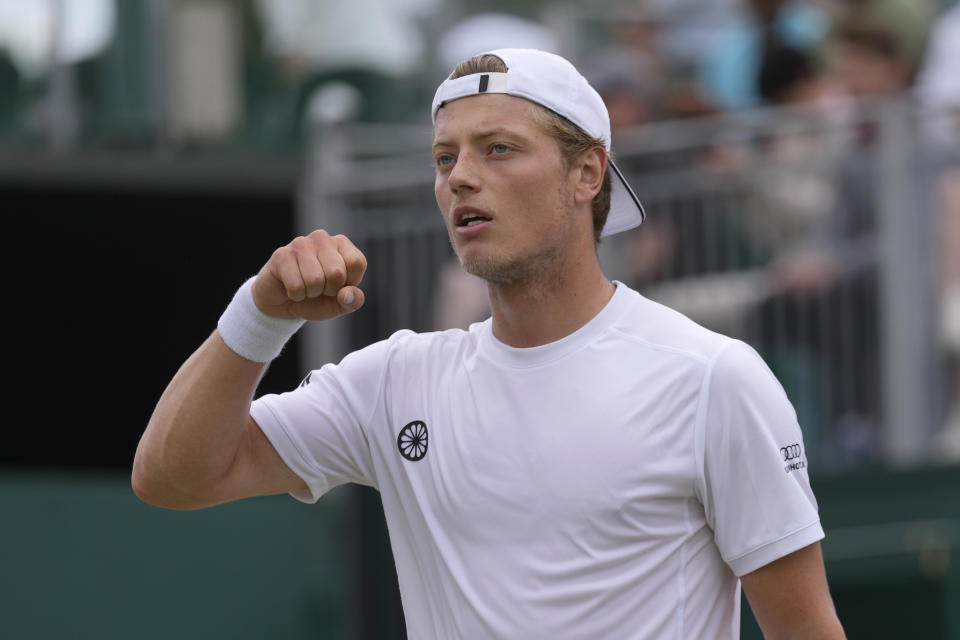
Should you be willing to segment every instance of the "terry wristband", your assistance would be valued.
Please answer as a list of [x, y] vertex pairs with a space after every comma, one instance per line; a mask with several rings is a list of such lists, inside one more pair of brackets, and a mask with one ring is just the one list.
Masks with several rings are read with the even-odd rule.
[[228, 347], [242, 357], [255, 362], [268, 362], [277, 357], [288, 340], [304, 324], [305, 320], [297, 318], [290, 319], [273, 317], [262, 312], [255, 304], [252, 293], [252, 287], [255, 277], [251, 277], [238, 290], [220, 318], [217, 326], [219, 334]]

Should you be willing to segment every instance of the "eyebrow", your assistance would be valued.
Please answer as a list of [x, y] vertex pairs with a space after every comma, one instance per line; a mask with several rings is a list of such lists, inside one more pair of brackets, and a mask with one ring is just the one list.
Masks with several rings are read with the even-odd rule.
[[[470, 136], [470, 141], [479, 141], [500, 136], [504, 136], [526, 142], [528, 137], [514, 130], [503, 127], [495, 127], [493, 128], [480, 131]], [[432, 144], [432, 148], [448, 146], [453, 146], [451, 142], [443, 139], [435, 139]]]

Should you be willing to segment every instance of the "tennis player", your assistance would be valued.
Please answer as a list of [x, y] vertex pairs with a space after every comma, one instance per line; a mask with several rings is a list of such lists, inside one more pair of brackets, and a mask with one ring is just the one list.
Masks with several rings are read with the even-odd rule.
[[366, 260], [348, 238], [317, 231], [277, 250], [260, 271], [237, 291], [213, 333], [172, 378], [140, 442], [133, 468], [133, 488], [144, 501], [169, 508], [192, 509], [252, 496], [289, 492], [303, 502], [314, 502], [334, 486], [354, 481], [381, 491], [410, 639], [420, 639], [719, 639], [738, 638], [741, 584], [767, 638], [843, 638], [826, 582], [819, 541], [823, 537], [796, 415], [777, 381], [749, 346], [705, 329], [603, 275], [595, 250], [600, 237], [637, 226], [645, 212], [610, 157], [610, 121], [601, 98], [567, 60], [541, 51], [502, 49], [465, 61], [440, 85], [432, 105], [435, 194], [454, 249], [465, 269], [487, 281], [493, 317], [468, 329], [422, 334], [402, 331], [312, 372], [296, 390], [251, 401], [266, 366], [305, 320], [322, 321], [360, 309]]

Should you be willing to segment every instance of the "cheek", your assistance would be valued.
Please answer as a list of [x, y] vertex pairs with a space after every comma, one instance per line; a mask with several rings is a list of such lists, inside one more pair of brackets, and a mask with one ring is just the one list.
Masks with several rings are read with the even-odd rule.
[[509, 194], [513, 194], [515, 203], [522, 204], [528, 208], [536, 209], [555, 208], [560, 204], [564, 184], [558, 178], [562, 171], [562, 167], [550, 165], [531, 167], [531, 171], [515, 174], [506, 179], [503, 183]]
[[438, 174], [435, 179], [435, 184], [434, 188], [435, 198], [442, 214], [446, 214], [446, 205], [449, 201], [449, 189], [446, 184], [446, 182], [441, 175]]

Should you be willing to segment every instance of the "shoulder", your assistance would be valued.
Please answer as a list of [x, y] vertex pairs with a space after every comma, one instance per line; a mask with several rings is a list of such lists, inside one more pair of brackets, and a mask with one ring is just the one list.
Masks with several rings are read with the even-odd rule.
[[796, 413], [782, 385], [759, 354], [750, 346], [738, 340], [732, 340], [712, 360], [705, 379], [706, 402], [704, 408], [710, 415], [704, 418], [709, 422], [722, 422], [742, 428], [749, 423], [765, 424], [766, 428], [775, 430], [798, 428]]
[[475, 343], [485, 323], [476, 323], [467, 330], [456, 328], [441, 331], [417, 332], [406, 329], [397, 331], [384, 341], [388, 349], [413, 352], [430, 351], [436, 349], [458, 348]]
[[390, 362], [403, 362], [441, 360], [466, 355], [474, 350], [484, 323], [477, 323], [468, 330], [456, 329], [428, 332], [416, 332], [409, 330], [401, 330], [394, 333], [388, 338], [361, 351], [372, 349], [379, 351], [381, 357]]
[[420, 384], [426, 379], [428, 373], [443, 375], [444, 369], [461, 360], [457, 355], [468, 350], [468, 345], [474, 341], [470, 333], [459, 329], [450, 331], [419, 333], [408, 330], [397, 331], [388, 337], [351, 352], [335, 363], [330, 363], [312, 370], [301, 383], [298, 391], [326, 394], [333, 389], [367, 402], [380, 393], [386, 383], [399, 380]]
[[732, 338], [705, 328], [681, 313], [666, 306], [649, 299], [634, 291], [628, 290], [634, 300], [627, 310], [612, 328], [624, 338], [658, 351], [701, 362], [706, 365], [712, 363], [730, 344], [739, 342]]

